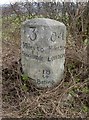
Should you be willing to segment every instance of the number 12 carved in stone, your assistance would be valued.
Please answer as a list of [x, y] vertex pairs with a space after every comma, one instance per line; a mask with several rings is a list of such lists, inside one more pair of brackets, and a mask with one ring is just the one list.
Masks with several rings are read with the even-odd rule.
[[50, 75], [50, 70], [43, 70], [43, 74], [42, 77], [44, 78], [48, 78]]

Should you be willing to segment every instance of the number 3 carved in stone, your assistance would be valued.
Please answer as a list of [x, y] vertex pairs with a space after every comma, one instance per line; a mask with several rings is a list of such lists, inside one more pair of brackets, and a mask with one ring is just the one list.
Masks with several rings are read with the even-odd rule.
[[30, 32], [31, 30], [29, 37], [31, 41], [35, 41], [37, 37], [36, 28], [34, 27], [31, 28], [30, 26]]

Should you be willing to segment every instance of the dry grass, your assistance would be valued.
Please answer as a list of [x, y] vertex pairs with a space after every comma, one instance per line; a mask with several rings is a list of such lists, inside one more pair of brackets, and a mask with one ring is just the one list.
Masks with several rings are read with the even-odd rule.
[[7, 39], [4, 39], [3, 44], [3, 72], [2, 70], [3, 76], [3, 91], [2, 95], [3, 103], [3, 117], [17, 118], [22, 117], [27, 117], [31, 118], [36, 117], [63, 117], [79, 117], [83, 118], [85, 117], [89, 117], [88, 112], [89, 114], [89, 105], [88, 101], [89, 95], [89, 69], [87, 63], [87, 56], [86, 45], [78, 46], [80, 45], [76, 46], [75, 45], [71, 36], [69, 35], [68, 34], [67, 41], [66, 50], [66, 54], [65, 71], [64, 78], [59, 85], [54, 88], [45, 90], [40, 90], [35, 87], [31, 82], [31, 78], [27, 81], [23, 81], [21, 75], [22, 75], [21, 71], [20, 56], [20, 35], [16, 36], [13, 36], [13, 42], [11, 39], [12, 37], [9, 38], [9, 43]]

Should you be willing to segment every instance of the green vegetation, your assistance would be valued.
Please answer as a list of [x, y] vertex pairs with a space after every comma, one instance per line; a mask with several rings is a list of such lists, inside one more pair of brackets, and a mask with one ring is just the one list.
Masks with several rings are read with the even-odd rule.
[[22, 80], [24, 81], [28, 81], [29, 79], [28, 75], [24, 74], [22, 76]]

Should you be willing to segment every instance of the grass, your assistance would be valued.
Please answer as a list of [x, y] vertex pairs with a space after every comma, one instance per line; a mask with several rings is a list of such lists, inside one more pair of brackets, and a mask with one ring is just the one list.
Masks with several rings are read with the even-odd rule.
[[[88, 66], [84, 63], [86, 63], [86, 52], [85, 49], [74, 46], [73, 39], [70, 33], [67, 37], [66, 53], [65, 72], [65, 76], [63, 80], [62, 80], [60, 84], [54, 88], [45, 90], [40, 90], [35, 87], [30, 80], [27, 75], [22, 75], [21, 71], [20, 54], [20, 24], [18, 27], [18, 18], [14, 18], [10, 17], [8, 19], [3, 17], [3, 65], [3, 69], [2, 74], [3, 72], [3, 92], [2, 96], [3, 100], [3, 112], [4, 112], [3, 116], [12, 117], [40, 117], [88, 117], [89, 107], [88, 99], [89, 91], [88, 83], [89, 79], [89, 74], [88, 70], [89, 70]], [[83, 46], [84, 48], [87, 46], [86, 41]], [[82, 61], [83, 56], [85, 59], [83, 60]], [[8, 52], [7, 48], [8, 49], [10, 50]], [[7, 53], [7, 58], [6, 56]]]

